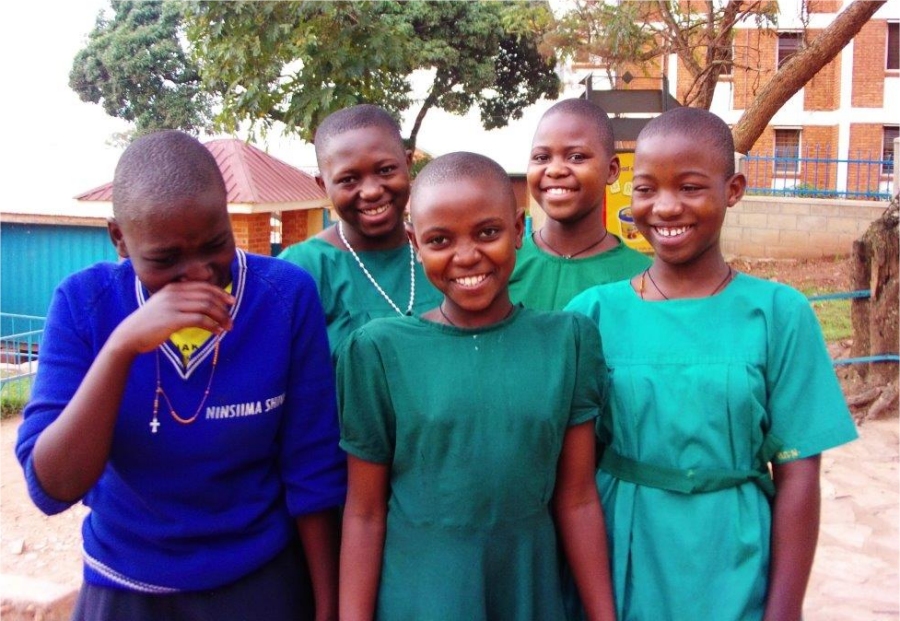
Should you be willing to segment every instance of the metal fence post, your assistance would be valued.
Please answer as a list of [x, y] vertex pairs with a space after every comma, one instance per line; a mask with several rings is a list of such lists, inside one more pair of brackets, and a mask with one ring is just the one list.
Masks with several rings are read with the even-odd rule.
[[896, 198], [900, 195], [900, 157], [897, 156], [900, 154], [900, 137], [893, 139], [893, 152], [894, 156], [893, 163], [893, 197]]

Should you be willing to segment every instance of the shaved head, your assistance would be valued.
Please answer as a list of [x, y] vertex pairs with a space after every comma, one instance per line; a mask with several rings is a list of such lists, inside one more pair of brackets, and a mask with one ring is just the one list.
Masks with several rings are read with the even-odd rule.
[[714, 114], [704, 109], [688, 107], [680, 107], [668, 111], [653, 119], [642, 129], [637, 138], [637, 142], [660, 135], [665, 136], [678, 135], [688, 137], [710, 147], [721, 160], [727, 177], [731, 177], [735, 173], [733, 136], [730, 129], [722, 119]]
[[327, 116], [318, 127], [315, 132], [314, 144], [317, 158], [321, 160], [322, 155], [329, 141], [336, 136], [354, 130], [372, 127], [378, 128], [395, 138], [400, 148], [404, 149], [399, 123], [387, 112], [381, 107], [370, 104], [362, 104], [340, 110]]
[[212, 154], [196, 139], [180, 131], [167, 130], [149, 134], [138, 138], [123, 153], [116, 168], [113, 183], [113, 213], [117, 221], [124, 222], [139, 221], [153, 213], [201, 196], [221, 196], [222, 211], [227, 210], [226, 187], [220, 170]]
[[494, 191], [507, 195], [513, 213], [517, 208], [516, 197], [508, 173], [496, 162], [490, 158], [479, 154], [468, 152], [453, 152], [436, 158], [427, 164], [416, 177], [412, 188], [410, 212], [414, 219], [416, 199], [417, 194], [421, 194], [426, 188], [447, 183], [486, 182], [492, 186]]
[[571, 115], [586, 121], [593, 129], [603, 148], [609, 155], [615, 155], [615, 146], [612, 125], [607, 113], [602, 107], [586, 99], [576, 98], [562, 100], [555, 104], [544, 113], [542, 119], [555, 115]]

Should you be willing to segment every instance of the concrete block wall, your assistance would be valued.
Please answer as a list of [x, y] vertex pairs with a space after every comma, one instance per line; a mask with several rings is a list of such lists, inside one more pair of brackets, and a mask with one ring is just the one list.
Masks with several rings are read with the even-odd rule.
[[745, 198], [729, 210], [724, 223], [721, 239], [723, 251], [727, 257], [773, 258], [811, 258], [849, 255], [854, 241], [862, 237], [872, 222], [882, 215], [888, 204], [882, 202], [821, 199], [806, 199], [754, 196]]

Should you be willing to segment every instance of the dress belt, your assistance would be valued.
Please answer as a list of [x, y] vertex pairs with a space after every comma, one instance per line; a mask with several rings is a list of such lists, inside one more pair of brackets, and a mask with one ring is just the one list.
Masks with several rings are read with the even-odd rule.
[[678, 469], [644, 463], [622, 456], [609, 447], [605, 447], [599, 468], [616, 478], [636, 484], [686, 494], [706, 493], [739, 486], [751, 482], [756, 483], [769, 498], [774, 498], [775, 488], [767, 466], [762, 467], [758, 470], [698, 469]]

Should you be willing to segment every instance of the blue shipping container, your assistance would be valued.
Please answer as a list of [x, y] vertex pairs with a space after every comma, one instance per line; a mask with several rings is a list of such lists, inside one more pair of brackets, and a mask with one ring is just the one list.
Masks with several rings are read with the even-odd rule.
[[[55, 287], [67, 276], [99, 261], [117, 261], [117, 255], [105, 227], [75, 226], [13, 223], [0, 223], [0, 309], [4, 313], [26, 315], [45, 316]], [[5, 326], [0, 326], [0, 333], [5, 334]]]

